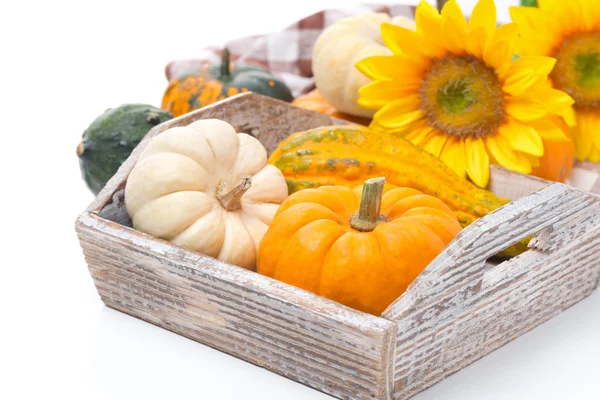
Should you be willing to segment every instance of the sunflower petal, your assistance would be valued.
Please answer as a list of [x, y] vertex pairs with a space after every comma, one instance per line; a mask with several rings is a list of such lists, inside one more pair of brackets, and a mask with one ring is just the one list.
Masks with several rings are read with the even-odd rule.
[[524, 153], [519, 153], [527, 159], [532, 167], [532, 168], [536, 168], [540, 166], [541, 162], [539, 157], [534, 156]]
[[466, 163], [467, 173], [470, 179], [478, 186], [483, 188], [486, 187], [489, 181], [490, 171], [489, 162], [489, 158], [483, 139], [479, 138], [466, 138], [465, 143]]
[[381, 26], [381, 33], [384, 43], [393, 53], [398, 55], [405, 54], [413, 57], [420, 58], [426, 56], [430, 57], [436, 55], [439, 50], [438, 49], [435, 41], [427, 40], [419, 33], [413, 30], [392, 24], [388, 23], [383, 23]]
[[561, 127], [561, 121], [557, 121], [557, 118], [548, 118], [530, 122], [529, 124], [539, 135], [542, 139], [554, 142], [567, 142], [570, 140], [565, 133]]
[[513, 150], [508, 142], [500, 134], [495, 136], [486, 138], [486, 147], [495, 161], [500, 165], [506, 168], [519, 172], [527, 174], [531, 172], [531, 165], [527, 159], [527, 158], [519, 154]]
[[438, 38], [442, 37], [442, 18], [434, 7], [425, 0], [421, 0], [416, 9], [415, 16], [417, 31], [425, 37], [434, 38]]
[[596, 149], [600, 149], [600, 115], [597, 113], [591, 113], [591, 114], [588, 118], [592, 119], [590, 124], [592, 129], [590, 133], [592, 137], [593, 144]]
[[471, 32], [479, 28], [483, 28], [485, 33], [486, 38], [491, 38], [496, 28], [496, 8], [493, 0], [481, 0], [475, 5], [469, 21], [469, 27]]
[[424, 111], [420, 109], [409, 111], [409, 109], [413, 107], [411, 103], [407, 104], [406, 100], [402, 99], [391, 102], [376, 112], [374, 119], [377, 123], [386, 128], [404, 129], [414, 122], [424, 117]]
[[510, 13], [512, 21], [518, 25], [521, 35], [525, 37], [535, 37], [552, 38], [557, 36], [560, 32], [561, 27], [556, 18], [540, 8], [530, 7], [510, 7]]
[[520, 70], [508, 76], [504, 83], [502, 90], [506, 93], [516, 96], [523, 94], [531, 88], [547, 80], [547, 75], [543, 75], [534, 70], [528, 69], [520, 69]]
[[433, 128], [425, 124], [416, 127], [409, 132], [403, 135], [404, 138], [409, 141], [418, 146], [424, 141], [425, 141], [430, 134], [433, 130]]
[[545, 84], [543, 84], [529, 90], [528, 96], [537, 101], [544, 103], [549, 110], [554, 113], [574, 105], [574, 100], [566, 93], [560, 90], [554, 89]]
[[591, 162], [596, 163], [600, 162], [600, 149], [597, 148], [593, 148], [591, 152], [590, 151], [589, 159]]
[[513, 47], [518, 36], [518, 26], [513, 23], [509, 23], [500, 26], [496, 29], [492, 38], [490, 42], [489, 41], [489, 46], [492, 46], [497, 43], [502, 42], [508, 42], [512, 48]]
[[513, 150], [540, 157], [544, 154], [544, 146], [541, 138], [535, 130], [530, 126], [509, 118], [509, 122], [499, 127], [499, 133], [510, 145]]
[[396, 79], [407, 80], [420, 80], [422, 74], [427, 65], [421, 60], [404, 55], [383, 55], [379, 56], [372, 56], [361, 60], [356, 64], [356, 68], [362, 73], [373, 80]]
[[466, 32], [467, 30], [467, 24], [463, 13], [458, 4], [456, 0], [449, 0], [442, 9], [441, 14], [442, 18], [445, 20], [448, 18], [454, 18], [459, 25], [461, 25], [460, 28]]
[[506, 100], [505, 107], [506, 112], [515, 119], [522, 121], [534, 121], [546, 117], [550, 112], [544, 103], [531, 98], [522, 96], [524, 97], [510, 97]]
[[486, 36], [485, 31], [483, 27], [477, 27], [469, 32], [467, 40], [467, 51], [478, 58], [482, 58], [483, 54], [486, 44]]
[[529, 158], [534, 157], [520, 152], [515, 152], [518, 161], [518, 165], [522, 168], [522, 171], [518, 171], [526, 174], [530, 174], [532, 170], [532, 165], [529, 160]]
[[600, 139], [594, 138], [600, 135], [600, 118], [591, 112], [579, 112], [577, 115], [577, 126], [574, 133], [573, 138], [575, 150], [575, 154], [578, 159], [582, 161], [589, 159], [591, 153], [594, 147], [596, 147], [596, 141], [600, 142]]
[[439, 157], [442, 150], [444, 146], [448, 139], [448, 136], [438, 131], [431, 135], [427, 137], [424, 141], [420, 143], [419, 147], [423, 148], [424, 150], [437, 157]]
[[406, 82], [385, 80], [371, 82], [359, 89], [360, 97], [357, 102], [360, 106], [370, 109], [379, 109], [399, 99], [406, 98], [411, 101], [415, 98], [413, 97], [418, 89], [420, 84], [418, 81], [414, 82]]
[[562, 7], [560, 7], [560, 3], [555, 0], [539, 0], [537, 1], [539, 9], [542, 10], [547, 11], [557, 15], [560, 14]]
[[[467, 30], [465, 25], [464, 27], [457, 18], [449, 17], [444, 19], [443, 28], [443, 40], [445, 44], [447, 49], [451, 52], [459, 54], [465, 52], [467, 45]], [[464, 17], [463, 20], [464, 23]]]
[[561, 25], [569, 30], [573, 30], [575, 28], [580, 28], [583, 21], [583, 18], [581, 14], [581, 8], [578, 0], [570, 0], [567, 2], [552, 0], [538, 0], [538, 6], [540, 10], [545, 12], [550, 16], [561, 22]]
[[465, 148], [464, 139], [453, 136], [448, 139], [440, 155], [440, 159], [460, 177], [466, 177], [466, 165]]
[[507, 77], [517, 73], [522, 70], [525, 69], [536, 71], [539, 75], [549, 75], [556, 63], [556, 59], [551, 57], [541, 56], [521, 56], [512, 63], [507, 72]]
[[[374, 120], [373, 119], [369, 125], [369, 129], [371, 129], [371, 130], [383, 133], [391, 134], [393, 133], [386, 130], [386, 129]], [[402, 132], [397, 134], [400, 136], [404, 136], [402, 135], [406, 132]]]
[[584, 22], [584, 26], [586, 30], [592, 30], [597, 29], [600, 22], [600, 8], [598, 7], [597, 0], [580, 0], [581, 12]]
[[517, 43], [516, 50], [519, 54], [524, 55], [533, 55], [550, 56], [554, 47], [554, 43], [552, 41], [537, 37], [533, 38], [527, 37], [521, 37]]
[[511, 64], [510, 62], [514, 54], [511, 44], [507, 41], [495, 42], [494, 45], [487, 45], [483, 54], [483, 58], [487, 65], [491, 66], [499, 76], [504, 76]]
[[576, 125], [576, 114], [574, 108], [571, 106], [561, 109], [556, 111], [556, 114], [560, 116], [569, 127], [572, 127]]

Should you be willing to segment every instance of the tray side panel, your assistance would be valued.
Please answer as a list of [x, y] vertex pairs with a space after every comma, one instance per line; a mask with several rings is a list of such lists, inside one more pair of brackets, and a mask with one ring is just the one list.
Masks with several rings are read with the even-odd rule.
[[89, 269], [99, 293], [106, 305], [225, 352], [341, 399], [392, 399], [393, 363], [396, 339], [396, 326], [392, 322], [352, 310], [338, 304], [249, 271], [222, 263], [205, 256], [182, 249], [93, 215], [83, 213], [76, 226]]
[[551, 254], [536, 250], [531, 250], [518, 257], [490, 269], [484, 275], [476, 296], [472, 295], [473, 289], [470, 285], [443, 295], [437, 301], [399, 321], [399, 333], [397, 347], [395, 381], [395, 400], [407, 399], [499, 348], [555, 316], [592, 293], [600, 278], [600, 227], [576, 244], [569, 245]]
[[[435, 286], [416, 283], [396, 305], [395, 314], [398, 325], [398, 337], [395, 370], [395, 399], [406, 399], [434, 384], [548, 320], [587, 296], [597, 287], [600, 280], [600, 202], [593, 196], [570, 190], [563, 186], [553, 186], [520, 201], [527, 203], [541, 200], [545, 195], [565, 193], [518, 217], [517, 221], [523, 222], [537, 212], [546, 213], [538, 221], [538, 233], [530, 245], [530, 250], [497, 266], [484, 262], [493, 252], [483, 252], [482, 247], [469, 248], [468, 243], [460, 247], [464, 253], [459, 252], [455, 262], [439, 268], [447, 285]], [[491, 226], [491, 218], [498, 218], [507, 223], [511, 221], [508, 215], [512, 207], [508, 206], [497, 212], [496, 217], [491, 215], [483, 218], [477, 237], [489, 236], [493, 240], [493, 232], [482, 229]], [[447, 284], [454, 273], [458, 275], [454, 284]], [[463, 266], [472, 262], [471, 269]], [[510, 231], [518, 231], [518, 225]]]

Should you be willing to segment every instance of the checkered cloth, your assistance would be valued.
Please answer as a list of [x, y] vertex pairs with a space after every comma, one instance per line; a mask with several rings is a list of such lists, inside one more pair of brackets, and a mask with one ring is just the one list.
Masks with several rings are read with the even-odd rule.
[[[348, 8], [321, 11], [300, 20], [281, 31], [266, 35], [245, 37], [226, 43], [227, 47], [232, 55], [232, 60], [237, 60], [250, 64], [259, 65], [271, 71], [276, 77], [285, 82], [292, 91], [295, 97], [309, 91], [314, 88], [314, 80], [312, 70], [312, 50], [315, 42], [322, 31], [336, 21], [351, 16], [372, 12], [383, 12], [395, 16], [414, 17], [415, 7], [406, 5], [361, 5]], [[196, 59], [173, 61], [166, 66], [166, 79], [171, 80], [191, 70], [198, 70], [205, 62], [220, 63], [221, 48], [211, 47], [201, 51]]]

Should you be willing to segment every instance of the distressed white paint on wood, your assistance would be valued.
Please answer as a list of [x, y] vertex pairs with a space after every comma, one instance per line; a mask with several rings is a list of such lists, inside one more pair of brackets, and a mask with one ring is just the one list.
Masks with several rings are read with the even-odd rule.
[[[398, 322], [398, 335], [395, 374], [395, 399], [406, 399], [485, 355], [543, 322], [587, 295], [597, 286], [600, 273], [600, 201], [593, 195], [573, 190], [563, 184], [552, 184], [539, 191], [511, 203], [465, 228], [449, 246], [430, 264], [401, 297], [384, 312], [383, 317]], [[533, 248], [522, 255], [495, 266], [485, 265], [487, 260], [514, 242], [538, 234], [529, 246]]]
[[388, 399], [390, 393], [395, 337], [395, 326], [392, 322], [353, 310], [315, 295], [257, 274], [172, 245], [93, 215], [80, 217], [77, 225], [88, 266], [103, 301], [109, 306], [156, 324], [341, 398]]
[[533, 176], [520, 174], [492, 164], [490, 178], [489, 189], [497, 195], [510, 200], [515, 200], [530, 194], [543, 188], [548, 185], [548, 181]]
[[[187, 250], [133, 230], [124, 206], [123, 187], [137, 158], [150, 139], [169, 127], [188, 124], [200, 118], [220, 118], [257, 137], [271, 152], [282, 138], [293, 132], [344, 121], [297, 108], [285, 103], [253, 94], [243, 94], [162, 124], [151, 131], [77, 222], [76, 226], [89, 268], [101, 298], [107, 305], [268, 369], [324, 392], [343, 399], [406, 399], [540, 324], [586, 296], [597, 286], [600, 278], [600, 200], [596, 197], [556, 184], [493, 167], [491, 187], [499, 196], [518, 200], [481, 219], [464, 230], [393, 305], [379, 318], [352, 310], [339, 304], [271, 279]], [[486, 262], [494, 254], [523, 238], [535, 234], [530, 251], [501, 264]]]
[[595, 196], [574, 190], [560, 183], [554, 183], [537, 192], [512, 202], [498, 210], [476, 221], [460, 233], [455, 239], [420, 275], [403, 295], [384, 312], [384, 317], [391, 319], [399, 318], [406, 313], [423, 306], [423, 302], [430, 301], [455, 285], [462, 285], [465, 275], [472, 278], [481, 274], [485, 266], [485, 261], [516, 242], [543, 231], [546, 228], [552, 229], [553, 224], [577, 224], [577, 219], [571, 223], [570, 217], [582, 210], [584, 216], [589, 217], [590, 223], [594, 226], [600, 223], [599, 201]]
[[[512, 200], [519, 198], [532, 193], [545, 187], [549, 182], [543, 179], [528, 175], [518, 173], [493, 165], [490, 180], [489, 189], [498, 195], [505, 198]], [[567, 184], [579, 190], [591, 193], [596, 195], [600, 195], [600, 164], [594, 164], [590, 162], [581, 162], [577, 161], [574, 166], [573, 174], [581, 175], [585, 175], [585, 180], [582, 176], [578, 179], [567, 180]]]

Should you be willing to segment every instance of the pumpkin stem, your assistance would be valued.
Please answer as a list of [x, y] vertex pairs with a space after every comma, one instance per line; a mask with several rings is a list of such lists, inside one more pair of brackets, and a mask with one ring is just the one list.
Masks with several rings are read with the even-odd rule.
[[220, 78], [225, 78], [230, 77], [231, 73], [230, 64], [230, 53], [228, 49], [229, 48], [224, 48], [222, 55], [220, 71]]
[[385, 177], [379, 177], [366, 180], [364, 184], [358, 213], [353, 216], [351, 220], [351, 227], [356, 230], [363, 232], [369, 232], [374, 230], [377, 225], [386, 219], [381, 214], [381, 206], [384, 186], [386, 181]]
[[224, 181], [218, 185], [216, 197], [222, 207], [228, 211], [236, 211], [241, 209], [241, 198], [244, 194], [251, 186], [252, 182], [249, 176], [247, 176], [230, 186], [229, 183]]
[[77, 145], [76, 152], [77, 156], [81, 157], [85, 151], [85, 146], [83, 142], [81, 142]]

